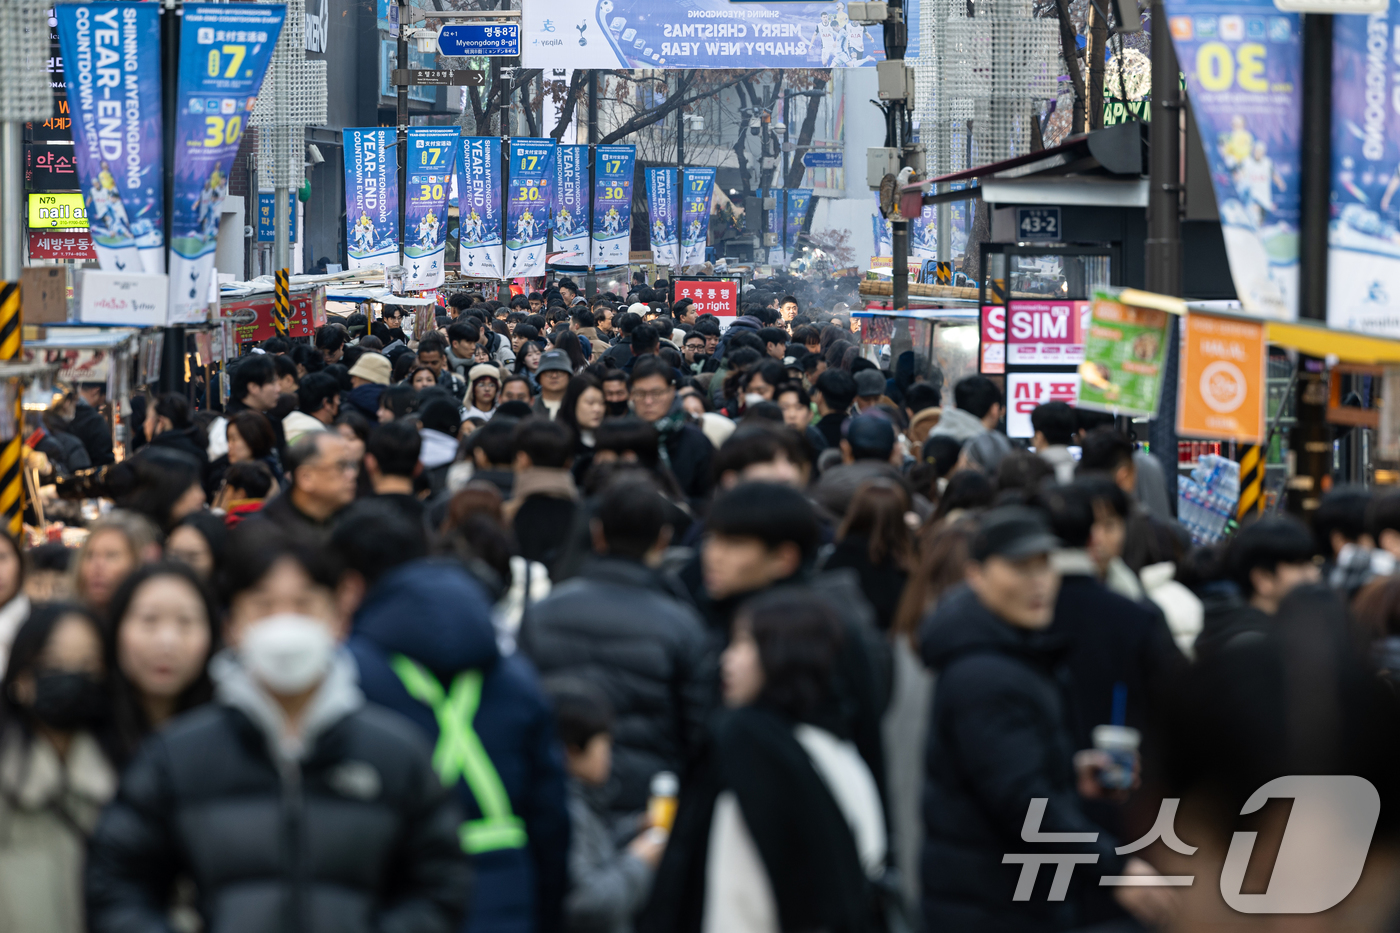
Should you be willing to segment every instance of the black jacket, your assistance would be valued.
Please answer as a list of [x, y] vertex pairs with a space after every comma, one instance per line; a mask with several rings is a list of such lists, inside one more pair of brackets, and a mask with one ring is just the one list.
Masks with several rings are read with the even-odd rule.
[[[959, 587], [944, 598], [921, 629], [921, 653], [926, 664], [937, 673], [926, 757], [923, 803], [924, 836], [921, 867], [924, 917], [927, 929], [1032, 933], [1073, 929], [1081, 918], [1087, 890], [1097, 890], [1099, 876], [1119, 874], [1122, 860], [1114, 851], [1115, 842], [1086, 816], [1076, 790], [1072, 759], [1076, 747], [1068, 718], [1066, 642], [1047, 631], [1020, 630], [991, 614], [966, 587]], [[1004, 854], [1096, 853], [1097, 863], [1075, 865], [1068, 898], [1060, 902], [1048, 902], [1044, 867], [1031, 901], [1012, 901], [1021, 866], [1002, 862]], [[1032, 798], [1047, 798], [1041, 831], [1097, 833], [1094, 843], [1027, 843], [1020, 835]]]
[[70, 424], [70, 432], [81, 441], [89, 456], [92, 466], [97, 467], [115, 462], [110, 427], [98, 410], [82, 399], [77, 399], [75, 412]]
[[635, 812], [645, 807], [651, 776], [662, 770], [682, 773], [700, 744], [704, 720], [714, 707], [715, 661], [699, 617], [682, 593], [673, 592], [661, 577], [639, 562], [605, 557], [586, 564], [579, 575], [555, 588], [549, 597], [531, 607], [521, 633], [521, 647], [544, 676], [567, 673], [591, 680], [604, 690], [614, 707], [613, 772], [619, 790], [610, 804], [615, 811]]
[[869, 555], [869, 539], [863, 536], [853, 535], [837, 543], [823, 565], [824, 569], [833, 570], [844, 568], [852, 570], [858, 575], [861, 590], [874, 611], [876, 625], [881, 632], [888, 632], [894, 620], [908, 577], [908, 573], [887, 555], [885, 560], [878, 564], [871, 561]]
[[430, 750], [420, 731], [399, 715], [375, 706], [363, 706], [323, 732], [296, 776], [280, 777], [263, 733], [239, 710], [212, 704], [182, 716], [148, 742], [123, 777], [118, 797], [104, 812], [90, 844], [86, 876], [88, 929], [94, 933], [170, 930], [166, 914], [176, 879], [187, 876], [195, 883], [205, 931], [259, 930], [263, 933], [368, 933], [372, 931], [454, 933], [469, 901], [470, 870], [456, 838], [461, 817], [431, 765]]
[[200, 445], [204, 433], [198, 428], [193, 426], [188, 428], [167, 430], [157, 435], [148, 442], [148, 447], [165, 447], [181, 451], [193, 457], [200, 465], [202, 470], [208, 471], [207, 445]]
[[1197, 661], [1206, 661], [1229, 645], [1261, 638], [1271, 630], [1269, 616], [1248, 602], [1232, 582], [1216, 582], [1207, 586], [1201, 595], [1204, 609], [1203, 627], [1194, 644]]
[[685, 424], [677, 431], [668, 435], [664, 439], [670, 462], [670, 468], [685, 495], [693, 503], [705, 499], [712, 489], [712, 461], [714, 447], [701, 429], [692, 424]]

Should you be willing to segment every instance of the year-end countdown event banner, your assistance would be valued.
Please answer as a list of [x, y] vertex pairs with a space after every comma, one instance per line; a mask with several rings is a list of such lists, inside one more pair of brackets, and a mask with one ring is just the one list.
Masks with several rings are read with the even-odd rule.
[[405, 213], [404, 263], [408, 270], [407, 289], [436, 289], [444, 280], [444, 271], [448, 199], [460, 135], [456, 127], [410, 127], [407, 132], [406, 176], [408, 185]]
[[555, 157], [555, 187], [553, 199], [553, 249], [557, 252], [569, 252], [577, 254], [577, 258], [562, 263], [568, 265], [586, 265], [590, 247], [590, 232], [587, 183], [588, 175], [587, 165], [588, 145], [559, 145]]
[[1393, 38], [1400, 27], [1400, 0], [1392, 0], [1387, 10], [1376, 14], [1336, 16], [1334, 22], [1331, 159], [1332, 164], [1327, 323], [1335, 328], [1400, 337], [1400, 170], [1400, 75]]
[[343, 130], [348, 267], [352, 270], [371, 265], [389, 266], [398, 263], [398, 179], [395, 128], [350, 128]]
[[501, 278], [503, 266], [502, 256], [501, 181], [501, 140], [496, 137], [462, 137], [458, 156], [459, 254], [462, 274], [471, 277]]
[[553, 159], [557, 143], [552, 139], [525, 138], [510, 140], [510, 169], [505, 238], [507, 278], [540, 276], [546, 272], [546, 245], [551, 209], [552, 180], [554, 176]]
[[1260, 322], [1190, 313], [1181, 322], [1181, 355], [1177, 413], [1177, 433], [1184, 437], [1234, 440], [1249, 443], [1261, 443], [1265, 432], [1265, 398], [1267, 350], [1266, 325]]
[[635, 145], [601, 145], [595, 148], [595, 185], [593, 209], [593, 264], [599, 267], [621, 266], [628, 264], [630, 245], [630, 215], [633, 192], [631, 186], [634, 174]]
[[254, 109], [261, 84], [284, 21], [285, 5], [239, 3], [235, 4], [185, 4], [181, 26], [176, 109], [171, 236], [169, 321], [174, 324], [205, 321], [211, 289], [221, 205], [228, 191], [228, 177], [244, 131]]
[[658, 266], [676, 267], [680, 266], [679, 243], [679, 210], [676, 168], [653, 167], [645, 169], [645, 182], [647, 190], [648, 208], [651, 223], [650, 242], [655, 261]]
[[682, 229], [681, 240], [683, 265], [696, 265], [704, 262], [707, 242], [711, 203], [716, 173], [716, 168], [685, 168], [682, 174]]
[[1301, 46], [1298, 14], [1278, 12], [1271, 0], [1166, 0], [1169, 26], [1210, 169], [1232, 278], [1243, 308], [1249, 313], [1284, 320], [1297, 318], [1299, 249], [1301, 107]]
[[163, 273], [163, 161], [160, 59], [159, 12], [158, 4], [122, 3], [62, 4], [55, 7], [61, 55], [68, 64], [66, 79], [77, 172], [83, 192], [93, 247], [103, 272]]

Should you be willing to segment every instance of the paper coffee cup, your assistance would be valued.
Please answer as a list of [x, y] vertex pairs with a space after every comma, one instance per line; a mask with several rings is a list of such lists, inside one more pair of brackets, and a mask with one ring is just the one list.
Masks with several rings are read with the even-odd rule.
[[1091, 733], [1094, 748], [1106, 752], [1110, 760], [1110, 765], [1099, 772], [1099, 784], [1107, 789], [1124, 790], [1131, 788], [1133, 780], [1135, 757], [1141, 741], [1140, 731], [1130, 727], [1104, 724], [1094, 727]]

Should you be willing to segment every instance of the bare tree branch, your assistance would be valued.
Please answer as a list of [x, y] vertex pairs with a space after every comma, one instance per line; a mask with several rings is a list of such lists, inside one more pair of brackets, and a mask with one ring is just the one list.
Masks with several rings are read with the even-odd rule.
[[[662, 104], [635, 115], [610, 132], [602, 136], [599, 144], [607, 144], [615, 142], [643, 128], [656, 124], [678, 109], [691, 105], [696, 101], [716, 94], [745, 80], [745, 75], [740, 75], [711, 86], [709, 86], [687, 97], [681, 92], [674, 94]], [[690, 86], [694, 83], [693, 79], [685, 85]]]
[[549, 135], [557, 140], [561, 140], [568, 127], [573, 121], [579, 99], [587, 82], [589, 71], [581, 69], [575, 69], [572, 73], [568, 89], [560, 111], [560, 117], [555, 127], [551, 130]]

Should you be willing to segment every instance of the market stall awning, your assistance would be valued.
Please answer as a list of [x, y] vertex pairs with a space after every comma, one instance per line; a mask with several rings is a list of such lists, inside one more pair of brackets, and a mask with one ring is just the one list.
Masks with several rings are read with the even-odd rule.
[[1269, 343], [1289, 348], [1320, 358], [1335, 356], [1342, 362], [1364, 364], [1385, 364], [1400, 363], [1400, 340], [1332, 329], [1321, 324], [1269, 321], [1267, 327], [1267, 338]]

